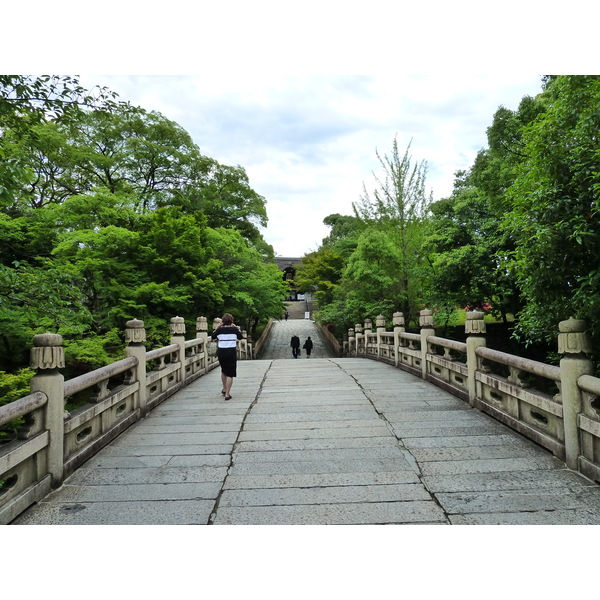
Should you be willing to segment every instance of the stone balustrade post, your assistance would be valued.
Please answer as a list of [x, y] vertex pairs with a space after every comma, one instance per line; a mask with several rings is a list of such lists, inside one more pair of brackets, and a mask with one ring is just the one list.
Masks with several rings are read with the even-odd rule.
[[435, 330], [433, 327], [433, 312], [429, 309], [421, 309], [419, 319], [421, 340], [420, 344], [421, 348], [421, 375], [423, 379], [426, 379], [427, 373], [427, 360], [428, 348], [427, 337], [435, 335]]
[[376, 323], [377, 345], [377, 355], [380, 356], [382, 355], [381, 349], [382, 339], [381, 334], [386, 332], [386, 321], [384, 316], [380, 314], [376, 318]]
[[395, 361], [395, 365], [397, 368], [400, 362], [401, 352], [400, 353], [401, 342], [400, 333], [405, 332], [405, 323], [404, 316], [402, 312], [393, 312], [394, 351]]
[[201, 368], [205, 373], [208, 372], [208, 356], [207, 352], [208, 332], [208, 323], [206, 317], [201, 316], [197, 318], [196, 325], [196, 338], [204, 340], [203, 348], [204, 356], [201, 363]]
[[248, 358], [247, 353], [247, 332], [244, 330], [241, 331], [242, 335], [242, 339], [239, 342], [238, 346], [240, 358], [242, 359], [246, 359]]
[[57, 334], [47, 333], [34, 335], [30, 358], [30, 367], [36, 370], [36, 374], [31, 378], [30, 387], [31, 393], [42, 392], [47, 396], [47, 402], [44, 412], [44, 427], [49, 433], [47, 469], [52, 481], [52, 487], [56, 488], [61, 485], [64, 477], [64, 426], [65, 414], [64, 377], [58, 370], [65, 367], [65, 360], [62, 336]]
[[135, 368], [135, 378], [139, 385], [139, 390], [136, 395], [134, 408], [139, 408], [142, 416], [146, 414], [147, 410], [147, 394], [146, 371], [146, 349], [145, 345], [146, 337], [144, 322], [140, 320], [134, 319], [126, 322], [125, 337], [126, 348], [125, 349], [127, 356], [134, 356], [137, 360], [137, 365]]
[[[214, 332], [219, 324], [220, 324], [222, 319], [219, 317], [214, 317], [216, 318], [213, 318], [212, 327], [212, 331], [214, 334]], [[212, 363], [214, 361], [219, 360], [215, 357], [212, 357], [208, 360]]]
[[564, 356], [560, 361], [561, 391], [561, 396], [563, 408], [563, 418], [565, 441], [565, 462], [570, 469], [578, 470], [581, 451], [581, 444], [578, 426], [578, 416], [582, 411], [582, 393], [578, 385], [578, 380], [581, 375], [588, 374], [593, 374], [593, 363], [584, 355], [591, 353], [591, 340], [586, 328], [585, 321], [571, 318], [559, 323], [558, 352]]
[[368, 350], [369, 336], [372, 332], [372, 320], [368, 318], [364, 320], [363, 338], [364, 336], [364, 349], [365, 357], [368, 353]]
[[[363, 326], [359, 323], [355, 324], [356, 348], [356, 354], [358, 357], [361, 352], [365, 352], [366, 346], [364, 342]], [[361, 339], [362, 341], [362, 349], [361, 346]]]
[[170, 344], [176, 344], [179, 346], [178, 355], [180, 364], [179, 375], [179, 381], [184, 387], [186, 379], [186, 368], [185, 361], [186, 363], [185, 348], [185, 331], [186, 331], [184, 318], [176, 316], [170, 319], [170, 329], [171, 335]]
[[348, 331], [348, 346], [347, 355], [350, 356], [356, 356], [356, 340], [354, 328], [349, 328]]
[[466, 342], [467, 350], [468, 388], [469, 402], [470, 406], [474, 407], [476, 402], [477, 394], [477, 389], [476, 374], [478, 367], [478, 361], [475, 349], [481, 346], [486, 346], [486, 340], [485, 335], [486, 331], [486, 327], [484, 319], [484, 313], [480, 311], [474, 310], [466, 313], [465, 332], [467, 336]]

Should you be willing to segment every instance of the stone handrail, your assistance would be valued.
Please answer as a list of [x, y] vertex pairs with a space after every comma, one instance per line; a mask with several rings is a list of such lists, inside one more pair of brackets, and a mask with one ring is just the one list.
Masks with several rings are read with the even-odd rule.
[[380, 314], [376, 320], [377, 334], [372, 333], [372, 320], [368, 319], [349, 330], [344, 342], [344, 355], [373, 359], [387, 362], [439, 386], [547, 448], [571, 468], [600, 483], [600, 378], [592, 376], [592, 365], [587, 355], [592, 351], [583, 321], [572, 319], [559, 323], [558, 351], [563, 357], [559, 367], [487, 348], [485, 344], [485, 323], [481, 311], [467, 312], [466, 329], [467, 343], [441, 338], [435, 335], [432, 310], [424, 309], [420, 314], [420, 333], [405, 332], [403, 313], [393, 313], [394, 330], [390, 332], [385, 330], [385, 318]]
[[[196, 337], [185, 341], [185, 326], [182, 317], [174, 317], [171, 321], [171, 343], [164, 347], [147, 351], [145, 347], [145, 329], [142, 320], [127, 321], [125, 335], [127, 357], [83, 375], [65, 381], [59, 370], [65, 366], [62, 336], [54, 334], [35, 335], [30, 364], [38, 373], [31, 379], [31, 394], [0, 408], [0, 426], [20, 418], [24, 421], [17, 432], [17, 439], [0, 446], [0, 524], [5, 524], [60, 485], [66, 477], [123, 431], [181, 388], [218, 366], [217, 359], [206, 354], [207, 320], [203, 317], [198, 318]], [[243, 331], [244, 339], [240, 340], [238, 355], [240, 359], [252, 359], [252, 346]], [[70, 411], [65, 409], [67, 399], [78, 400], [77, 407]]]
[[0, 407], [0, 427], [14, 420], [24, 416], [45, 405], [47, 398], [45, 394], [41, 392], [38, 392], [19, 399], [11, 403]]
[[428, 336], [427, 341], [430, 344], [457, 351], [457, 352], [466, 353], [467, 349], [466, 343], [439, 337], [435, 336]]
[[72, 396], [93, 386], [98, 385], [111, 378], [132, 368], [137, 364], [137, 360], [132, 357], [130, 357], [97, 369], [93, 371], [79, 376], [64, 382], [64, 394], [65, 398]]
[[555, 366], [524, 358], [481, 346], [476, 349], [476, 354], [481, 357], [497, 363], [512, 367], [555, 381], [560, 381], [560, 368]]
[[264, 346], [270, 334], [271, 330], [273, 326], [274, 321], [271, 317], [268, 322], [263, 332], [257, 341], [254, 347], [255, 356], [258, 358], [260, 357]]

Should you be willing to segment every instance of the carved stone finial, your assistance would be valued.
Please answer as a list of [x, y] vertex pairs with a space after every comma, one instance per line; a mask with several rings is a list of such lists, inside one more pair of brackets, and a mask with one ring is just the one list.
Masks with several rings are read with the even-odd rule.
[[467, 312], [466, 316], [465, 327], [465, 333], [468, 335], [477, 335], [481, 334], [486, 333], [486, 325], [484, 319], [484, 313], [481, 311], [474, 310]]
[[402, 312], [396, 312], [394, 313], [393, 314], [393, 325], [403, 327], [405, 324], [404, 316]]
[[424, 328], [427, 327], [433, 327], [433, 314], [432, 310], [428, 309], [424, 309], [419, 312], [420, 316], [419, 319], [420, 327]]
[[144, 343], [146, 340], [146, 335], [144, 323], [143, 321], [137, 319], [133, 319], [126, 322], [125, 337], [125, 341], [127, 344], [136, 343]]
[[364, 329], [367, 330], [371, 330], [372, 328], [372, 320], [368, 318], [364, 320]]
[[592, 349], [591, 340], [590, 336], [586, 329], [586, 323], [582, 320], [571, 318], [567, 320], [559, 323], [558, 350], [559, 354], [568, 354], [591, 353]]
[[197, 318], [196, 325], [196, 330], [199, 332], [204, 332], [208, 331], [208, 327], [207, 318], [202, 316]]
[[33, 336], [33, 345], [30, 356], [30, 365], [32, 369], [36, 369], [45, 370], [65, 367], [65, 360], [62, 336], [58, 334], [46, 333]]
[[170, 319], [170, 325], [171, 335], [181, 335], [185, 334], [185, 325], [184, 318], [176, 316]]
[[377, 328], [381, 328], [386, 326], [386, 321], [384, 316], [380, 314], [376, 318], [376, 326]]
[[363, 331], [363, 325], [361, 324], [355, 324], [355, 332], [358, 333], [362, 333]]
[[347, 334], [349, 339], [353, 339], [355, 336], [355, 330], [353, 328], [349, 328], [348, 330], [348, 334]]

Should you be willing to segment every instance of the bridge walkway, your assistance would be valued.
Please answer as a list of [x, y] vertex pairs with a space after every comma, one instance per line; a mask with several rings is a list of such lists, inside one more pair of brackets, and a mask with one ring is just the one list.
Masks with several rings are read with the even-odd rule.
[[600, 524], [600, 486], [571, 471], [545, 450], [440, 389], [390, 365], [364, 359], [322, 358], [294, 359], [240, 361], [231, 400], [226, 403], [220, 393], [220, 376], [218, 368], [175, 394], [88, 461], [57, 490], [17, 518], [12, 524], [190, 524]]

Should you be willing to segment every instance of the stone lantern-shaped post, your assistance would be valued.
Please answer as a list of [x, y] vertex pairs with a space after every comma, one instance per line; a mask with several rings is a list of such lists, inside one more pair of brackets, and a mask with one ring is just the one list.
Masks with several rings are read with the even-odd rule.
[[429, 309], [420, 310], [420, 315], [419, 319], [421, 340], [420, 344], [421, 348], [421, 374], [423, 379], [426, 379], [427, 373], [427, 360], [428, 348], [427, 337], [435, 335], [435, 331], [433, 327], [433, 312]]
[[355, 324], [356, 348], [356, 353], [357, 357], [361, 352], [364, 352], [365, 346], [363, 330], [363, 325], [359, 323]]
[[369, 336], [372, 332], [372, 320], [368, 318], [367, 317], [364, 321], [364, 350], [365, 356], [368, 354]]
[[563, 407], [563, 417], [565, 440], [565, 462], [570, 469], [578, 470], [579, 456], [581, 452], [581, 445], [578, 427], [578, 416], [582, 411], [582, 392], [578, 385], [578, 380], [581, 375], [590, 375], [594, 372], [592, 362], [584, 355], [591, 353], [591, 340], [586, 328], [585, 321], [571, 318], [559, 323], [558, 352], [564, 356], [560, 361], [561, 391], [561, 396]]
[[30, 366], [37, 371], [30, 381], [30, 393], [39, 392], [45, 393], [47, 400], [45, 411], [45, 421], [44, 426], [49, 432], [48, 460], [47, 469], [51, 476], [52, 487], [56, 488], [61, 485], [64, 475], [64, 461], [63, 457], [64, 439], [64, 421], [65, 417], [64, 400], [64, 377], [58, 370], [65, 367], [65, 360], [62, 336], [58, 334], [47, 333], [34, 335], [30, 358]]
[[377, 355], [381, 357], [382, 351], [381, 347], [382, 341], [381, 334], [385, 332], [386, 328], [386, 321], [384, 316], [380, 314], [376, 318], [377, 347]]
[[485, 335], [486, 331], [486, 327], [484, 319], [484, 313], [480, 311], [474, 310], [466, 313], [465, 332], [468, 337], [466, 341], [467, 349], [468, 387], [469, 402], [470, 406], [474, 407], [476, 402], [477, 392], [476, 373], [478, 369], [478, 359], [476, 353], [476, 348], [487, 345]]
[[208, 325], [206, 317], [201, 316], [197, 318], [196, 325], [196, 330], [197, 338], [206, 340], [208, 336]]
[[241, 359], [248, 359], [247, 349], [248, 351], [247, 333], [245, 330], [241, 330], [242, 338], [238, 343], [238, 357]]
[[141, 415], [145, 415], [147, 411], [147, 395], [146, 372], [146, 347], [145, 349], [146, 335], [144, 322], [140, 320], [134, 319], [126, 322], [125, 337], [126, 349], [126, 355], [135, 357], [137, 360], [137, 365], [135, 369], [135, 378], [139, 385], [139, 390], [136, 396], [135, 407], [140, 409]]
[[401, 342], [400, 333], [405, 332], [405, 323], [404, 316], [402, 312], [393, 312], [394, 340], [394, 347], [395, 365], [397, 368], [400, 362], [401, 352], [400, 353]]
[[185, 386], [186, 372], [185, 339], [185, 323], [184, 318], [176, 316], [170, 319], [171, 344], [177, 344], [179, 347], [178, 354], [180, 366], [179, 373], [179, 382], [181, 386]]
[[197, 318], [196, 325], [196, 337], [203, 340], [202, 349], [204, 356], [200, 364], [200, 368], [206, 372], [207, 372], [208, 368], [207, 352], [208, 332], [208, 323], [206, 317], [201, 316]]
[[356, 356], [356, 341], [355, 332], [354, 328], [349, 328], [347, 336], [348, 336], [348, 343], [347, 356]]

